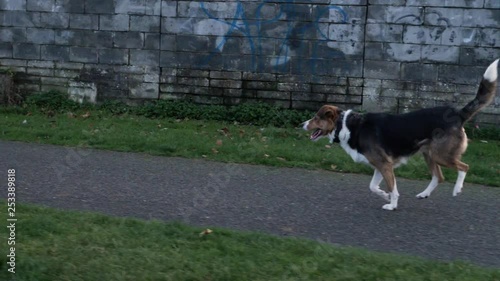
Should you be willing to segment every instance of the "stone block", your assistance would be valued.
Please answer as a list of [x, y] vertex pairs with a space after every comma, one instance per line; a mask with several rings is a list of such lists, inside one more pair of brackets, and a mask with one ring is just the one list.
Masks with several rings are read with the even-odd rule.
[[475, 48], [469, 47], [471, 48], [460, 48], [460, 65], [489, 65], [491, 62], [500, 57], [500, 48], [491, 48], [473, 47]]
[[434, 25], [450, 27], [457, 27], [462, 26], [464, 19], [464, 9], [456, 8], [430, 8], [428, 6], [425, 10], [425, 25]]
[[176, 17], [177, 15], [177, 5], [178, 1], [162, 0], [162, 4], [161, 15], [163, 17]]
[[13, 56], [13, 48], [12, 43], [4, 43], [0, 42], [0, 58], [12, 58]]
[[70, 99], [77, 102], [81, 103], [85, 102], [96, 103], [97, 97], [97, 88], [96, 84], [92, 82], [88, 82], [70, 81], [68, 91]]
[[44, 28], [60, 28], [64, 29], [69, 27], [69, 14], [67, 13], [58, 12], [58, 13], [54, 12], [52, 13], [40, 13], [40, 26]]
[[442, 36], [446, 29], [445, 27], [440, 27], [418, 26], [406, 26], [404, 30], [403, 41], [404, 43], [419, 44], [441, 44]]
[[113, 0], [85, 0], [85, 13], [92, 14], [115, 14], [115, 1]]
[[135, 87], [130, 88], [130, 92], [129, 96], [130, 98], [151, 99], [159, 99], [159, 87], [158, 83], [143, 83]]
[[131, 31], [127, 32], [115, 32], [114, 37], [113, 46], [119, 48], [141, 49], [144, 45], [144, 34], [140, 32], [134, 32]]
[[400, 24], [417, 25], [421, 25], [423, 22], [424, 9], [420, 7], [413, 7], [391, 6], [374, 5], [368, 7], [367, 23], [381, 23]]
[[55, 35], [54, 30], [50, 29], [34, 28], [27, 28], [26, 32], [27, 34], [27, 40], [29, 43], [40, 44], [53, 44], [55, 41]]
[[422, 60], [425, 62], [430, 62], [451, 63], [459, 63], [460, 48], [453, 46], [431, 45], [427, 45], [422, 47]]
[[70, 54], [69, 47], [67, 46], [49, 45], [45, 45], [41, 47], [41, 56], [43, 59], [55, 61], [69, 61]]
[[160, 19], [162, 19], [158, 16], [137, 16], [134, 15], [130, 16], [130, 29], [131, 31], [152, 32], [160, 32]]
[[500, 9], [465, 9], [463, 13], [463, 26], [472, 27], [485, 27], [498, 28], [500, 25]]
[[99, 17], [98, 15], [86, 14], [71, 14], [71, 15], [69, 23], [70, 28], [75, 29], [80, 29], [97, 30], [99, 27]]
[[33, 12], [19, 11], [15, 11], [6, 11], [0, 12], [0, 26], [7, 27], [11, 26], [16, 27], [33, 27], [40, 26], [40, 12]]
[[160, 49], [162, 50], [169, 51], [174, 51], [177, 49], [176, 44], [176, 36], [174, 35], [162, 34], [161, 37], [161, 45]]
[[366, 24], [366, 41], [385, 42], [402, 42], [403, 36], [403, 25], [371, 24]]
[[97, 63], [98, 61], [98, 54], [97, 49], [93, 48], [81, 47], [70, 47], [70, 61], [74, 62], [93, 63]]
[[0, 2], [0, 10], [5, 10], [9, 11], [18, 10], [22, 11], [26, 10], [27, 5], [26, 0], [4, 0]]
[[99, 29], [101, 30], [118, 31], [128, 31], [129, 29], [129, 17], [128, 15], [124, 15], [118, 14], [120, 15], [100, 15], [99, 18], [100, 19], [99, 24]]
[[106, 64], [127, 64], [128, 62], [128, 52], [130, 52], [126, 49], [100, 49], [99, 52], [99, 63]]
[[364, 71], [365, 75], [364, 76], [365, 78], [388, 79], [398, 79], [400, 72], [400, 62], [373, 61], [366, 60], [364, 66]]
[[156, 33], [145, 33], [144, 36], [144, 49], [159, 50], [160, 48], [160, 34]]
[[363, 41], [364, 37], [364, 25], [344, 24], [329, 24], [329, 34], [328, 36], [330, 40], [343, 42], [346, 41]]
[[26, 9], [27, 11], [46, 12], [50, 12], [54, 9], [55, 5], [55, 0], [27, 0], [26, 3]]
[[26, 30], [25, 28], [7, 27], [5, 28], [0, 28], [0, 42], [8, 42], [23, 43], [27, 42], [27, 37]]
[[20, 59], [40, 59], [40, 45], [35, 44], [23, 43], [14, 43], [13, 46], [13, 58]]
[[484, 67], [473, 67], [471, 66], [467, 67], [455, 65], [447, 65], [443, 64], [438, 66], [438, 77], [439, 81], [447, 83], [468, 84], [475, 84], [479, 82], [484, 72]]
[[438, 76], [438, 70], [437, 65], [432, 64], [412, 63], [402, 63], [401, 79], [407, 81], [436, 81]]
[[157, 50], [130, 50], [130, 64], [132, 65], [143, 66], [158, 66], [160, 61], [160, 52]]

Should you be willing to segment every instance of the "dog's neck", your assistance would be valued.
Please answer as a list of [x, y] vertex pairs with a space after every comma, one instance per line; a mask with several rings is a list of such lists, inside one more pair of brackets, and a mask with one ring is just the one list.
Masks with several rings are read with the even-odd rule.
[[360, 114], [352, 110], [348, 110], [346, 111], [341, 111], [341, 113], [338, 118], [336, 122], [336, 129], [329, 135], [330, 143], [340, 143], [339, 135], [341, 131], [344, 126], [344, 124], [349, 128], [351, 124], [358, 122], [362, 119]]

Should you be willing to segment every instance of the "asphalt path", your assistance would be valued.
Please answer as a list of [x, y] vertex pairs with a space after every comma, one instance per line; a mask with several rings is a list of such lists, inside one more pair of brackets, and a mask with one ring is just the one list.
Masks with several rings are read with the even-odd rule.
[[[428, 182], [398, 179], [398, 187], [400, 192], [399, 209], [393, 212], [382, 210], [383, 200], [369, 191], [370, 176], [290, 168], [278, 168], [240, 164], [229, 164], [200, 160], [151, 156], [145, 154], [127, 153], [0, 141], [0, 183], [6, 187], [7, 169], [16, 169], [17, 202], [34, 203], [57, 208], [95, 211], [111, 215], [184, 222], [195, 226], [216, 226], [234, 229], [265, 232], [282, 236], [299, 236], [335, 244], [354, 246], [384, 252], [402, 253], [444, 261], [459, 260], [500, 268], [500, 188], [465, 183], [461, 196], [452, 197], [453, 183], [442, 183], [429, 199], [418, 200], [414, 197], [427, 186]], [[5, 188], [0, 197], [5, 198], [7, 192]]]

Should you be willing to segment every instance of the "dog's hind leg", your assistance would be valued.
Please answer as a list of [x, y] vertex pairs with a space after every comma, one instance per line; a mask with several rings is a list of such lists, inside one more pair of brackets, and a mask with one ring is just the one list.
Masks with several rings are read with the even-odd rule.
[[380, 189], [380, 186], [379, 186], [383, 178], [383, 176], [378, 169], [375, 169], [374, 174], [370, 183], [370, 190], [387, 201], [390, 202], [390, 197], [388, 193]]
[[423, 155], [426, 162], [432, 175], [432, 180], [424, 191], [416, 195], [417, 198], [421, 199], [429, 197], [431, 193], [432, 193], [439, 183], [443, 182], [444, 178], [442, 174], [441, 167], [430, 157], [428, 153], [424, 152]]
[[457, 160], [455, 165], [458, 171], [458, 175], [457, 180], [454, 187], [453, 192], [453, 196], [457, 196], [462, 190], [465, 177], [469, 167], [468, 165], [462, 162]]

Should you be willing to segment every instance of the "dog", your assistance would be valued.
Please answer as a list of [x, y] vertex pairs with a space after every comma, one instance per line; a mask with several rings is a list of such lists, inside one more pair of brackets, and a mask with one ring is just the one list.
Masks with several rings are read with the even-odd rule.
[[[323, 105], [312, 119], [306, 121], [300, 125], [304, 130], [311, 131], [310, 139], [316, 141], [321, 138], [328, 137], [331, 143], [336, 142], [351, 156], [354, 161], [367, 164], [374, 168], [374, 173], [369, 186], [371, 191], [389, 202], [381, 207], [386, 210], [397, 210], [399, 194], [394, 173], [394, 169], [407, 162], [408, 158], [418, 152], [422, 153], [432, 175], [431, 181], [425, 190], [417, 195], [417, 198], [427, 198], [444, 178], [441, 171], [441, 166], [453, 168], [459, 172], [453, 191], [453, 196], [457, 196], [462, 190], [464, 180], [470, 166], [461, 161], [461, 156], [466, 150], [468, 142], [466, 134], [463, 127], [465, 122], [493, 101], [496, 92], [499, 60], [497, 58], [486, 70], [481, 81], [475, 98], [461, 109], [456, 109], [450, 106], [445, 106], [423, 109], [403, 114], [375, 113], [369, 113], [363, 114], [330, 105]], [[382, 178], [386, 182], [388, 193], [380, 189]]]

